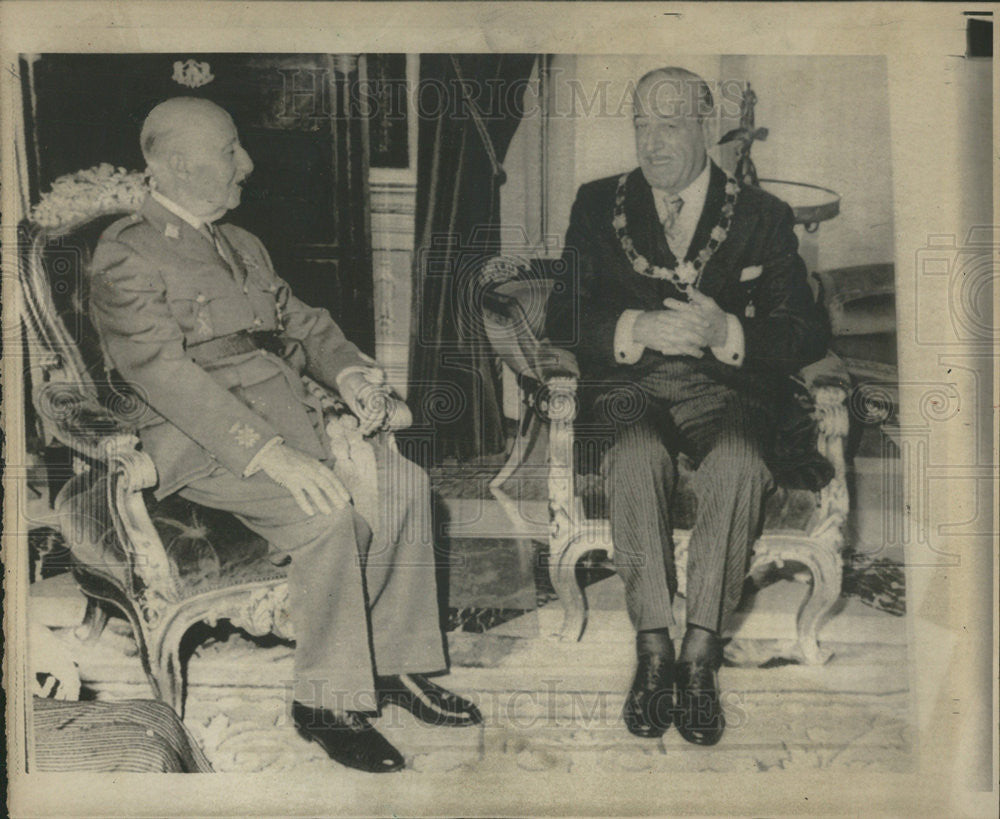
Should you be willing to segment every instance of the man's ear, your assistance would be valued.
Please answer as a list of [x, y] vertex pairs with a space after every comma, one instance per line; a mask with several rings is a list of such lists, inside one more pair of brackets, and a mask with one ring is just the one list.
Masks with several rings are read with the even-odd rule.
[[719, 136], [718, 131], [718, 121], [716, 117], [712, 116], [707, 116], [701, 119], [701, 129], [706, 149], [707, 150], [716, 145]]
[[168, 157], [166, 164], [171, 173], [178, 178], [186, 179], [189, 175], [189, 169], [184, 155], [178, 152], [171, 152]]

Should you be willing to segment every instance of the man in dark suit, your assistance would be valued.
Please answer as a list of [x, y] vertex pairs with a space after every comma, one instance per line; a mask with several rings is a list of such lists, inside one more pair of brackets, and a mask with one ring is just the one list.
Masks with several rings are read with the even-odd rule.
[[[548, 322], [549, 338], [576, 351], [583, 379], [603, 395], [596, 406], [614, 427], [614, 444], [606, 462], [615, 565], [625, 584], [628, 610], [637, 634], [637, 670], [623, 710], [628, 730], [639, 736], [660, 736], [674, 720], [686, 740], [705, 745], [717, 742], [725, 729], [716, 676], [721, 662], [720, 637], [739, 600], [752, 545], [762, 525], [763, 499], [773, 483], [766, 461], [777, 381], [825, 354], [828, 332], [809, 288], [788, 205], [756, 187], [741, 185], [707, 158], [712, 95], [705, 81], [685, 69], [669, 67], [645, 74], [636, 86], [634, 118], [638, 169], [581, 186], [572, 210], [563, 259], [572, 282], [552, 300]], [[689, 545], [685, 635], [677, 658], [670, 632], [675, 627], [671, 603], [677, 588], [670, 515], [678, 452], [686, 452], [698, 465], [694, 486], [699, 506]], [[623, 385], [631, 395], [628, 413], [620, 412]]]
[[[396, 749], [367, 721], [367, 715], [391, 701], [434, 724], [472, 725], [481, 719], [474, 705], [433, 683], [423, 675], [446, 667], [438, 615], [427, 475], [389, 446], [381, 431], [389, 407], [382, 370], [345, 337], [326, 311], [299, 302], [276, 274], [260, 241], [246, 230], [216, 221], [240, 203], [241, 184], [253, 168], [227, 112], [205, 100], [177, 97], [155, 107], [144, 123], [140, 142], [151, 173], [151, 194], [138, 213], [114, 223], [101, 238], [91, 266], [91, 309], [108, 365], [134, 386], [145, 405], [137, 424], [143, 447], [158, 468], [158, 497], [176, 492], [201, 505], [229, 511], [270, 543], [278, 559], [291, 558], [288, 578], [291, 619], [296, 638], [293, 719], [301, 735], [320, 743], [331, 757], [346, 765], [375, 773], [399, 770], [405, 761]], [[322, 407], [301, 381], [303, 371], [342, 396], [354, 412], [376, 455], [379, 502], [362, 516], [324, 428]]]

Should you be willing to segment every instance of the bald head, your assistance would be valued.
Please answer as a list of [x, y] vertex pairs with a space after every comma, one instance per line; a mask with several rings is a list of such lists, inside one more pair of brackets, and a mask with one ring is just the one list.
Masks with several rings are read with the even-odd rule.
[[641, 77], [636, 86], [634, 98], [634, 106], [637, 113], [661, 115], [686, 115], [702, 120], [711, 115], [714, 109], [713, 96], [707, 82], [697, 74], [681, 67], [668, 66], [651, 70]]
[[231, 116], [225, 110], [209, 100], [193, 97], [177, 97], [166, 100], [154, 107], [147, 116], [143, 124], [140, 136], [141, 148], [147, 163], [164, 155], [170, 145], [205, 128], [218, 127], [227, 123], [232, 126]]
[[162, 102], [150, 111], [141, 129], [140, 142], [155, 188], [161, 193], [204, 221], [213, 221], [240, 203], [241, 183], [253, 169], [252, 161], [240, 144], [236, 128], [228, 112], [208, 100], [192, 97], [175, 97]]

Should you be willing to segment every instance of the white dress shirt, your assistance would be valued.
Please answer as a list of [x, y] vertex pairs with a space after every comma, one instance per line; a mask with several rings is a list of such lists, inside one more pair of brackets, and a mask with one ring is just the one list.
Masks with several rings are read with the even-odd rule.
[[685, 258], [702, 213], [706, 199], [709, 185], [711, 162], [706, 162], [705, 168], [686, 188], [679, 192], [672, 194], [654, 187], [652, 191], [659, 219], [662, 224], [667, 217], [667, 201], [675, 196], [679, 196], [683, 203], [676, 217], [671, 231], [677, 238], [672, 242], [668, 242], [673, 253], [679, 261]]
[[[705, 204], [710, 180], [711, 162], [707, 161], [704, 169], [686, 188], [674, 194], [652, 187], [657, 213], [662, 224], [668, 213], [667, 201], [674, 196], [680, 196], [683, 203], [671, 229], [674, 239], [669, 247], [679, 261], [686, 257]], [[613, 343], [615, 358], [619, 364], [628, 365], [637, 363], [645, 350], [644, 346], [634, 341], [633, 330], [636, 321], [643, 311], [630, 309], [623, 311], [617, 324]], [[741, 366], [745, 357], [745, 340], [742, 326], [736, 315], [726, 314], [727, 334], [724, 344], [709, 348], [719, 361], [735, 367]]]

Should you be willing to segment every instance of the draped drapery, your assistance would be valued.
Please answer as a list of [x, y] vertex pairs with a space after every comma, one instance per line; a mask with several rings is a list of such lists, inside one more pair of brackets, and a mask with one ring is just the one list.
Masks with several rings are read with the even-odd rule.
[[500, 251], [500, 188], [505, 180], [501, 164], [522, 116], [525, 89], [536, 57], [532, 55], [434, 55], [422, 55], [417, 101], [419, 115], [416, 213], [410, 358], [410, 402], [418, 425], [433, 430], [435, 462], [447, 457], [465, 458], [499, 452], [504, 445], [498, 368], [485, 337], [479, 307], [481, 284], [478, 275], [482, 260]]

